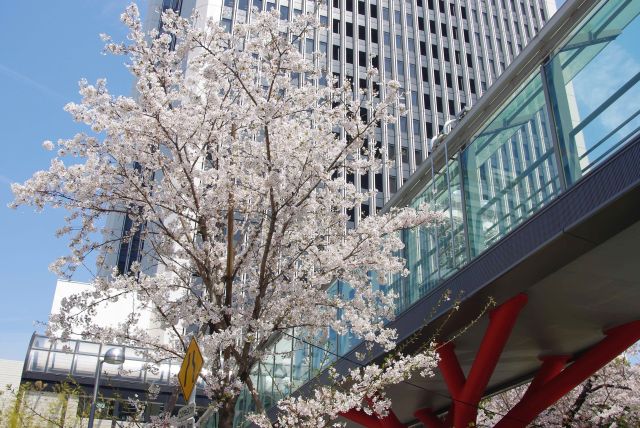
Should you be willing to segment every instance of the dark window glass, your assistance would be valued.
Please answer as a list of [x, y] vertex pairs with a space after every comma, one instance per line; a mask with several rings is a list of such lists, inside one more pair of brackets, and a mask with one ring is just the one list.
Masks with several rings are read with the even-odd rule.
[[366, 56], [366, 52], [359, 52], [359, 65], [365, 67], [367, 66]]
[[420, 54], [424, 56], [428, 55], [427, 54], [426, 51], [426, 43], [422, 41], [420, 41]]
[[424, 30], [424, 18], [420, 17], [418, 17], [418, 26], [419, 30]]
[[443, 50], [444, 60], [448, 62], [450, 61], [449, 49], [448, 48], [444, 48]]
[[458, 83], [458, 88], [459, 90], [463, 90], [463, 83], [461, 75], [460, 77], [459, 75], [457, 79]]
[[370, 16], [373, 18], [377, 18], [377, 5], [372, 5], [374, 4], [370, 5]]
[[371, 29], [371, 42], [374, 43], [378, 43], [378, 30], [376, 29]]
[[450, 14], [454, 17], [456, 16], [455, 5], [453, 4], [449, 4], [450, 8]]
[[[431, 106], [430, 95], [425, 93], [423, 97], [425, 109], [430, 110], [431, 110]], [[426, 128], [429, 129], [429, 127]]]
[[441, 97], [436, 97], [436, 104], [437, 112], [441, 113], [443, 112], [442, 99]]
[[469, 84], [471, 93], [474, 94], [476, 93], [475, 83], [474, 79], [470, 79]]
[[464, 41], [465, 43], [469, 43], [470, 42], [469, 35], [469, 31], [466, 29], [464, 29], [463, 32]]
[[363, 1], [359, 1], [358, 4], [358, 13], [362, 15], [365, 15], [365, 3]]
[[446, 73], [445, 75], [447, 87], [450, 88], [452, 88], [452, 77], [450, 73]]
[[466, 10], [466, 9], [463, 5], [461, 8], [461, 16], [463, 19], [467, 19]]
[[397, 189], [396, 182], [397, 184], [397, 180], [395, 176], [390, 176], [389, 179], [389, 189], [391, 193], [395, 193]]
[[428, 69], [426, 67], [422, 67], [422, 79], [424, 82], [428, 82]]
[[347, 22], [346, 25], [346, 36], [349, 37], [353, 37], [353, 25], [351, 22]]
[[352, 12], [353, 12], [353, 0], [346, 0], [346, 10]]
[[[368, 204], [362, 204], [361, 207], [361, 217], [364, 218], [369, 216], [370, 214], [370, 208]], [[364, 189], [368, 189], [368, 180], [367, 182], [367, 187], [361, 187]]]
[[362, 107], [360, 109], [360, 117], [362, 121], [367, 122], [368, 118], [368, 111], [366, 108]]
[[333, 19], [333, 33], [340, 34], [340, 21], [336, 19]]
[[367, 84], [366, 79], [359, 79], [359, 88], [361, 89], [365, 89], [367, 88]]
[[455, 114], [454, 102], [451, 100], [449, 100], [448, 104], [449, 110], [449, 114], [452, 116], [456, 115]]
[[430, 31], [433, 35], [434, 34], [436, 33], [436, 29], [435, 22], [431, 20], [429, 22]]
[[432, 55], [434, 59], [438, 59], [438, 49], [437, 45], [431, 45], [431, 47]]
[[360, 25], [358, 26], [359, 38], [361, 40], [365, 40], [366, 36], [366, 30], [365, 26]]
[[441, 23], [441, 33], [443, 37], [447, 37], [447, 32], [446, 25], [443, 23]]
[[353, 49], [349, 48], [346, 48], [346, 59], [347, 63], [352, 64], [353, 64]]
[[281, 6], [280, 9], [280, 18], [283, 20], [288, 20], [289, 14], [289, 8], [285, 6]]
[[338, 8], [339, 10], [340, 6], [339, 0], [333, 0], [333, 6], [334, 8]]
[[380, 67], [379, 66], [379, 61], [377, 56], [372, 58], [372, 66], [376, 68]]
[[440, 85], [441, 84], [440, 73], [437, 69], [434, 73], [434, 81], [436, 85]]
[[404, 147], [402, 147], [401, 150], [401, 158], [403, 163], [408, 163], [409, 161], [409, 156], [408, 149]]
[[332, 58], [335, 60], [339, 60], [340, 58], [340, 47], [336, 45], [334, 45], [333, 48], [333, 54]]
[[472, 67], [472, 55], [469, 53], [467, 53], [467, 65], [468, 67]]

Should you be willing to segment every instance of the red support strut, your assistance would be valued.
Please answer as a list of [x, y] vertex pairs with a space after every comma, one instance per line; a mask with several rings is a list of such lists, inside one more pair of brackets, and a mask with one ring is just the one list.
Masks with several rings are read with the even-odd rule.
[[389, 409], [387, 417], [380, 418], [375, 415], [370, 415], [361, 410], [352, 409], [340, 415], [367, 428], [407, 428], [404, 424], [399, 421], [392, 409]]
[[[616, 357], [634, 343], [640, 339], [640, 321], [635, 321], [617, 327], [605, 332], [606, 337], [578, 358], [569, 366], [563, 370], [557, 372], [555, 376], [549, 376], [545, 382], [539, 381], [534, 389], [526, 393], [518, 404], [514, 406], [494, 428], [507, 428], [524, 427], [531, 423], [541, 412], [553, 404], [568, 392]], [[543, 364], [541, 372], [545, 365]]]
[[380, 423], [380, 419], [372, 415], [367, 414], [361, 410], [352, 409], [347, 412], [340, 414], [344, 417], [367, 428], [384, 428]]
[[432, 409], [428, 408], [424, 408], [415, 412], [414, 415], [425, 427], [430, 428], [445, 428], [445, 426], [441, 420], [433, 413]]
[[476, 421], [478, 404], [483, 395], [487, 385], [519, 314], [527, 301], [527, 295], [519, 294], [492, 310], [490, 314], [490, 322], [481, 343], [476, 357], [466, 379], [455, 354], [451, 342], [436, 349], [441, 359], [438, 364], [453, 400], [445, 426], [453, 426], [457, 428], [465, 428]]

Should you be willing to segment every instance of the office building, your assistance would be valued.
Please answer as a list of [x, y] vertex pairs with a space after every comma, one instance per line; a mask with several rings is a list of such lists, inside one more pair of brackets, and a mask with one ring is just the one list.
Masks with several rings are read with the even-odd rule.
[[[327, 69], [342, 81], [349, 78], [354, 88], [373, 89], [372, 82], [367, 80], [366, 67], [372, 65], [379, 69], [381, 80], [398, 80], [403, 91], [407, 113], [396, 117], [396, 123], [378, 127], [375, 132], [375, 141], [369, 142], [370, 148], [385, 149], [389, 162], [379, 173], [349, 174], [344, 177], [364, 192], [375, 189], [377, 193], [352, 214], [354, 219], [376, 212], [396, 193], [430, 154], [432, 138], [454, 126], [455, 119], [472, 106], [537, 34], [555, 9], [554, 0], [330, 0], [319, 5], [320, 20], [327, 30], [319, 31], [299, 46], [305, 53], [320, 52], [326, 56]], [[217, 20], [231, 32], [234, 25], [251, 19], [251, 10], [278, 10], [283, 21], [314, 10], [316, 3], [309, 0], [155, 0], [150, 4], [146, 20], [146, 28], [160, 28], [160, 11], [170, 9], [189, 17], [196, 11], [200, 17]], [[114, 267], [125, 273], [133, 261], [140, 261], [144, 253], [144, 245], [137, 230], [127, 241], [122, 241], [101, 270], [106, 275]], [[109, 220], [114, 236], [127, 236], [131, 230], [131, 218], [113, 215]]]

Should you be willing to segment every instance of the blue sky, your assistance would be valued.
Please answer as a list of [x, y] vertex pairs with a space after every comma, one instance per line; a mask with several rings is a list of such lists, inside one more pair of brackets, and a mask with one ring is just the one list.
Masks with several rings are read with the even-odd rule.
[[[119, 94], [131, 94], [132, 81], [125, 67], [123, 58], [103, 55], [99, 33], [109, 33], [119, 40], [125, 36], [126, 30], [119, 20], [119, 15], [128, 4], [125, 0], [66, 0], [62, 1], [14, 1], [5, 3], [0, 18], [0, 38], [3, 42], [0, 58], [0, 93], [3, 97], [0, 118], [2, 128], [0, 166], [0, 278], [3, 297], [0, 301], [0, 358], [23, 360], [36, 321], [45, 321], [48, 316], [56, 280], [56, 276], [48, 271], [48, 265], [58, 256], [66, 254], [65, 240], [54, 237], [55, 229], [62, 225], [63, 211], [48, 209], [38, 215], [28, 208], [13, 210], [6, 207], [12, 198], [8, 183], [25, 181], [37, 170], [47, 168], [52, 154], [40, 148], [42, 141], [70, 137], [84, 127], [73, 122], [62, 108], [67, 102], [79, 100], [77, 81], [82, 77], [92, 81], [106, 76], [111, 92]], [[87, 280], [91, 276], [86, 272], [79, 272], [74, 279]], [[141, 11], [147, 6], [139, 2]]]

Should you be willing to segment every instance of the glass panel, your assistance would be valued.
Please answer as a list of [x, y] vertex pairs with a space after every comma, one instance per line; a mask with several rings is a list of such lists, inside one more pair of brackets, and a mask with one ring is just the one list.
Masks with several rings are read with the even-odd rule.
[[568, 184], [574, 183], [618, 148], [640, 132], [640, 64], [640, 18], [640, 1], [621, 2], [606, 1], [573, 36], [545, 67], [548, 78], [564, 169]]
[[100, 344], [80, 341], [78, 343], [78, 347], [77, 352], [81, 353], [97, 355], [100, 351]]
[[77, 341], [70, 340], [66, 341], [58, 340], [54, 342], [53, 343], [52, 350], [56, 350], [71, 353], [75, 352], [76, 342]]
[[51, 352], [49, 359], [48, 367], [47, 371], [49, 372], [70, 373], [73, 359], [73, 354], [58, 352]]
[[75, 375], [88, 376], [95, 376], [98, 362], [98, 356], [81, 355], [77, 355], [75, 364], [74, 373]]
[[33, 344], [33, 348], [47, 349], [48, 350], [50, 348], [51, 344], [50, 340], [46, 337], [40, 336], [36, 336], [34, 339]]
[[44, 372], [45, 370], [46, 361], [48, 353], [47, 351], [43, 351], [32, 349], [29, 354], [29, 357], [27, 367], [28, 371], [40, 372]]
[[437, 174], [434, 181], [435, 189], [433, 204], [435, 208], [445, 212], [447, 218], [443, 225], [438, 228], [438, 252], [439, 274], [441, 280], [447, 278], [465, 264], [467, 252], [464, 234], [464, 228], [462, 211], [460, 166], [458, 160], [458, 155], [454, 155], [442, 171]]
[[560, 190], [555, 157], [551, 141], [541, 77], [537, 73], [499, 112], [494, 118], [472, 141], [461, 157], [463, 172], [470, 247], [472, 258], [499, 240], [556, 196]]
[[290, 391], [291, 381], [291, 358], [293, 341], [289, 335], [285, 335], [276, 343], [275, 350], [274, 366], [272, 374], [274, 381], [274, 394], [278, 397], [283, 397], [288, 395]]
[[[309, 380], [310, 376], [310, 353], [309, 346], [301, 340], [294, 340], [292, 362], [292, 390], [296, 389]], [[294, 335], [294, 336], [298, 333], [296, 329]]]
[[125, 360], [122, 366], [123, 371], [122, 373], [122, 377], [133, 380], [142, 380], [142, 378], [144, 371], [143, 369], [145, 364], [141, 361], [131, 360]]

